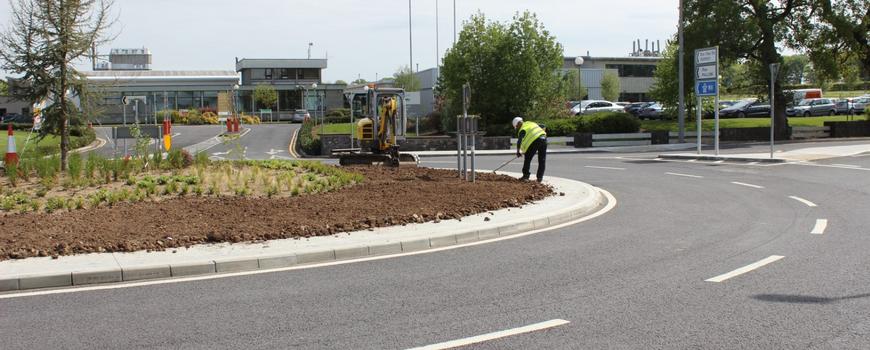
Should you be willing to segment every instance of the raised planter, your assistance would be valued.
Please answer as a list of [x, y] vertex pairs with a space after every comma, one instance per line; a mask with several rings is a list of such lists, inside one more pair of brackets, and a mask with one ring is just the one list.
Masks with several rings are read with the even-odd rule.
[[[409, 137], [399, 143], [401, 151], [417, 152], [418, 151], [444, 151], [457, 149], [457, 142], [455, 137], [443, 136], [430, 136], [428, 137]], [[335, 149], [351, 148], [350, 139], [350, 135], [344, 134], [338, 134], [336, 135], [321, 135], [321, 155], [329, 155]], [[490, 137], [476, 137], [475, 148], [479, 150], [505, 150], [511, 148], [510, 136], [492, 136]]]

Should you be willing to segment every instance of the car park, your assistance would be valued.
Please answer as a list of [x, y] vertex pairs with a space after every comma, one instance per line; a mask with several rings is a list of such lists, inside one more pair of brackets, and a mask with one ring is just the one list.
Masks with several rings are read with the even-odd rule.
[[814, 98], [810, 99], [805, 99], [796, 105], [786, 110], [786, 116], [802, 116], [807, 117], [812, 116], [835, 115], [837, 111], [836, 106], [832, 100], [827, 98]]
[[840, 99], [835, 101], [835, 106], [836, 114], [851, 115], [855, 114], [854, 99], [850, 98], [846, 98], [844, 99]]
[[769, 116], [770, 112], [770, 105], [766, 102], [753, 98], [738, 101], [732, 105], [721, 109], [719, 113], [720, 118], [739, 118], [754, 117]]
[[859, 97], [853, 99], [853, 107], [856, 114], [860, 114], [864, 112], [869, 106], [870, 108], [870, 95], [867, 96]]
[[573, 108], [572, 107], [572, 111], [574, 115], [586, 114], [590, 114], [600, 112], [625, 112], [625, 107], [616, 104], [612, 102], [601, 100], [588, 100], [586, 101], [581, 101], [581, 103]]

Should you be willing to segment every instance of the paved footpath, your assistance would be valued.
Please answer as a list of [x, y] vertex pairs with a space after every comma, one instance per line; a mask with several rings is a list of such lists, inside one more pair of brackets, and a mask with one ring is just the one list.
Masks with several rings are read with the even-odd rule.
[[506, 209], [466, 217], [462, 219], [391, 227], [304, 239], [288, 239], [254, 243], [197, 245], [187, 249], [181, 248], [159, 252], [103, 253], [69, 256], [52, 259], [48, 257], [0, 261], [0, 291], [8, 291], [67, 286], [132, 281], [257, 270], [281, 269], [298, 265], [391, 254], [399, 254], [491, 240], [576, 221], [614, 201], [600, 190], [582, 182], [551, 177], [547, 181], [556, 189], [557, 195], [521, 208]]

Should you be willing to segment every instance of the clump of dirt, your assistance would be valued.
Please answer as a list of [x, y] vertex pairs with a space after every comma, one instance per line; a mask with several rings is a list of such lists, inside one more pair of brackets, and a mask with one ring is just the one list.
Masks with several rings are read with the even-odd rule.
[[363, 183], [328, 193], [286, 198], [188, 197], [158, 202], [123, 203], [113, 206], [51, 214], [39, 213], [7, 214], [0, 221], [0, 260], [99, 252], [126, 252], [142, 250], [160, 250], [216, 242], [236, 242], [320, 236], [379, 227], [453, 219], [484, 212], [523, 205], [553, 195], [552, 187], [533, 182], [524, 182], [503, 175], [479, 174], [476, 183], [460, 181], [454, 171], [412, 167], [389, 168], [377, 167], [354, 167], [349, 170], [365, 175]]

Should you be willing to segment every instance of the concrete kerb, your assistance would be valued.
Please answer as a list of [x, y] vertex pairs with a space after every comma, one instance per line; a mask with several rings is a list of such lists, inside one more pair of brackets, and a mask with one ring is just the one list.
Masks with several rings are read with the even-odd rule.
[[780, 158], [732, 156], [724, 155], [717, 156], [713, 155], [702, 155], [680, 154], [661, 154], [657, 156], [662, 159], [677, 160], [691, 160], [714, 161], [750, 162], [769, 163], [786, 163], [788, 160]]
[[[233, 255], [224, 253], [225, 257], [205, 259], [201, 261], [184, 260], [167, 264], [143, 263], [134, 259], [135, 263], [116, 262], [111, 266], [94, 267], [88, 270], [42, 274], [23, 274], [19, 276], [4, 276], [0, 263], [0, 292], [88, 284], [136, 281], [165, 278], [284, 268], [299, 265], [325, 263], [333, 261], [421, 251], [499, 238], [550, 227], [583, 217], [606, 205], [607, 200], [598, 189], [581, 182], [564, 179], [553, 179], [554, 183], [559, 183], [573, 190], [564, 197], [557, 195], [523, 208], [504, 209], [493, 213], [483, 213], [464, 218], [458, 222], [451, 220], [439, 224], [429, 223], [418, 225], [447, 225], [442, 229], [426, 232], [412, 224], [407, 227], [390, 227], [382, 229], [395, 231], [404, 230], [401, 236], [386, 236], [378, 242], [351, 241], [349, 245], [332, 247], [317, 245], [309, 249], [276, 254]], [[501, 211], [523, 211], [524, 209], [546, 213], [531, 217]], [[496, 215], [502, 222], [495, 224], [483, 219], [487, 214]], [[535, 209], [536, 204], [545, 204], [552, 200], [549, 205], [558, 204], [558, 209], [541, 208]], [[358, 234], [377, 238], [382, 233], [362, 231]], [[474, 218], [489, 222], [489, 226], [471, 222]], [[580, 201], [576, 196], [581, 194], [585, 195]], [[557, 186], [555, 191], [565, 190]], [[160, 260], [155, 255], [151, 260]]]

